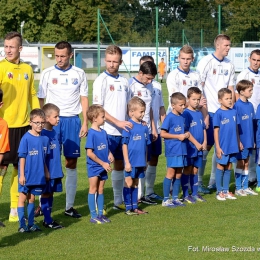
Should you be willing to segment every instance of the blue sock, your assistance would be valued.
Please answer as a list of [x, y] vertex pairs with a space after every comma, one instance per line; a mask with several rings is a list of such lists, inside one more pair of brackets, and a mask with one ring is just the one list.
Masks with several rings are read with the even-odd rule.
[[242, 173], [241, 175], [242, 171], [241, 169], [236, 169], [235, 176], [235, 177], [236, 190], [240, 190], [242, 187], [241, 188], [242, 178]]
[[28, 203], [27, 208], [28, 222], [28, 226], [30, 227], [34, 225], [34, 212], [35, 208], [34, 203]]
[[216, 169], [215, 175], [216, 183], [217, 193], [222, 192], [222, 183], [223, 171], [217, 168]]
[[90, 194], [89, 192], [88, 197], [88, 203], [90, 212], [91, 218], [96, 218], [97, 216], [96, 207], [95, 194]]
[[192, 196], [197, 196], [198, 194], [198, 174], [191, 174], [190, 177], [190, 184], [192, 192]]
[[257, 186], [260, 187], [260, 165], [257, 165], [256, 169], [257, 181]]
[[104, 194], [97, 194], [97, 201], [98, 215], [101, 216], [103, 215], [104, 203]]
[[25, 212], [24, 207], [18, 207], [17, 209], [19, 220], [20, 228], [23, 227], [27, 226], [26, 225], [25, 218]]
[[132, 199], [131, 188], [125, 187], [123, 189], [124, 202], [126, 207], [126, 211], [131, 210], [132, 208]]
[[53, 195], [50, 195], [52, 196], [48, 198], [48, 201], [50, 209], [52, 212], [53, 202]]
[[188, 196], [189, 194], [188, 189], [189, 185], [189, 181], [190, 175], [182, 174], [181, 177], [181, 184], [183, 192], [183, 196], [184, 198]]
[[131, 197], [133, 210], [138, 208], [138, 188], [132, 187], [131, 188]]
[[48, 224], [52, 223], [51, 213], [49, 205], [49, 198], [45, 198], [41, 197], [41, 209], [43, 213], [44, 217], [44, 222]]
[[229, 191], [230, 178], [231, 174], [231, 170], [224, 170], [223, 177], [223, 191], [226, 193], [230, 192]]
[[174, 183], [173, 184], [173, 194], [172, 192], [173, 196], [172, 194], [173, 200], [179, 199], [178, 198], [178, 197], [180, 189], [181, 180], [179, 179], [175, 179]]
[[163, 187], [164, 201], [166, 201], [170, 198], [169, 195], [172, 182], [172, 180], [165, 177], [163, 183]]
[[248, 169], [247, 171], [243, 171], [242, 176], [242, 183], [243, 189], [247, 189], [248, 187]]

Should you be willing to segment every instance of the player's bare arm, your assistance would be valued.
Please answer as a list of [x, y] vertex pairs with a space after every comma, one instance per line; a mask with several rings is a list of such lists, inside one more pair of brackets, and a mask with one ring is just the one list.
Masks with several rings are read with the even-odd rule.
[[133, 127], [131, 122], [127, 121], [122, 121], [118, 120], [112, 116], [106, 111], [105, 110], [105, 115], [106, 121], [107, 121], [113, 124], [122, 129], [126, 130], [128, 133], [128, 129], [127, 128], [133, 129], [131, 128]]
[[79, 135], [79, 137], [86, 137], [88, 132], [88, 126], [87, 113], [89, 105], [88, 101], [88, 97], [84, 96], [82, 96], [80, 97], [81, 101], [82, 111], [82, 116], [83, 120], [81, 129]]

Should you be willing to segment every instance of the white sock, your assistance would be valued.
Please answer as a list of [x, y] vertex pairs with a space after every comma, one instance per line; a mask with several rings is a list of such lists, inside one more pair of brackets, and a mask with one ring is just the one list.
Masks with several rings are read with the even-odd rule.
[[123, 171], [119, 171], [113, 170], [111, 174], [112, 185], [113, 189], [114, 199], [114, 203], [115, 205], [119, 205], [123, 203], [123, 196], [124, 178], [124, 173]]
[[146, 190], [145, 194], [148, 195], [152, 194], [153, 192], [154, 194], [154, 187], [156, 176], [156, 166], [152, 166], [148, 165], [146, 172], [146, 179], [145, 177], [146, 181], [145, 182]]
[[145, 181], [146, 177], [145, 177], [141, 179], [139, 179], [138, 190], [138, 199], [141, 199], [144, 195], [144, 191]]
[[249, 160], [249, 166], [248, 171], [249, 173], [248, 180], [251, 182], [255, 181], [257, 179], [256, 174], [256, 168], [257, 164], [255, 162], [256, 152], [254, 149], [252, 152], [252, 155], [250, 155]]
[[71, 209], [69, 208], [73, 207], [75, 199], [77, 187], [77, 169], [72, 169], [66, 168], [66, 184], [65, 182], [66, 190], [66, 210]]
[[216, 159], [215, 149], [214, 148], [214, 152], [212, 156], [212, 163], [211, 174], [210, 178], [209, 185], [215, 184], [216, 181], [215, 180], [216, 164], [217, 166]]
[[203, 156], [202, 165], [198, 170], [198, 183], [200, 186], [203, 182], [203, 178], [205, 170], [205, 167], [207, 162], [207, 158], [209, 151], [205, 150], [207, 151], [203, 151]]
[[17, 208], [10, 208], [10, 214], [13, 216], [17, 216], [18, 212], [17, 214]]

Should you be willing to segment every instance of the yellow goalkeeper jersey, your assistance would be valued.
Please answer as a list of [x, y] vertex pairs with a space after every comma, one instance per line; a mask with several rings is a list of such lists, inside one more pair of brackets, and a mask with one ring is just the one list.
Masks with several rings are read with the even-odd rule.
[[29, 125], [29, 116], [30, 110], [36, 108], [40, 108], [39, 103], [34, 85], [34, 75], [32, 69], [28, 64], [21, 62], [18, 64], [11, 63], [5, 59], [0, 62], [0, 87], [3, 91], [3, 105], [0, 111], [0, 117], [6, 120], [9, 128], [17, 128], [27, 126]]

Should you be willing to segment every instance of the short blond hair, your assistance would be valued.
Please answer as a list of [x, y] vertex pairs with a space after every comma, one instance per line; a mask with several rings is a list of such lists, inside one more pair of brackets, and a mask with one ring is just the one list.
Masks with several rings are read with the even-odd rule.
[[134, 111], [139, 107], [144, 107], [145, 109], [146, 105], [145, 102], [143, 100], [136, 96], [134, 96], [128, 103], [128, 110], [130, 111]]
[[192, 54], [193, 57], [194, 55], [194, 51], [192, 47], [188, 45], [182, 45], [184, 46], [180, 49], [179, 54], [180, 56], [180, 53], [191, 54]]
[[99, 105], [95, 104], [93, 105], [91, 105], [88, 110], [87, 115], [88, 119], [92, 124], [93, 120], [93, 119], [97, 118], [100, 113], [105, 113], [105, 111], [103, 107]]

